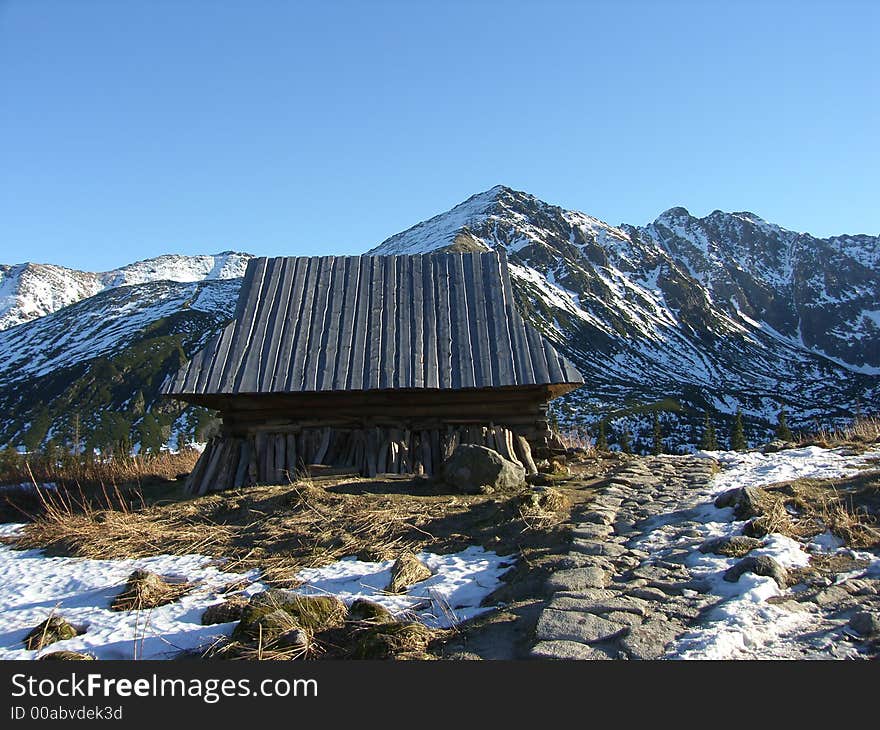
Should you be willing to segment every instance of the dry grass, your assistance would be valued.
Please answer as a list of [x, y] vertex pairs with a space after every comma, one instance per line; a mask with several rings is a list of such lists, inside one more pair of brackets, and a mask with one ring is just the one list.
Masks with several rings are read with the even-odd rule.
[[843, 445], [856, 446], [862, 446], [880, 441], [880, 417], [872, 416], [858, 416], [846, 425], [834, 428], [822, 426], [813, 433], [801, 436], [798, 440], [799, 445], [818, 445], [826, 448]]
[[122, 485], [128, 483], [140, 483], [157, 480], [173, 481], [181, 474], [189, 474], [199, 457], [199, 452], [193, 449], [183, 449], [176, 453], [163, 452], [156, 454], [134, 455], [114, 455], [103, 458], [89, 458], [67, 454], [55, 455], [39, 453], [4, 458], [0, 464], [0, 484], [16, 484], [36, 482], [72, 486]]
[[765, 497], [762, 504], [762, 521], [768, 532], [776, 532], [798, 538], [810, 538], [829, 530], [851, 548], [880, 548], [880, 531], [877, 526], [880, 513], [880, 475], [876, 472], [869, 472], [845, 479], [823, 480], [803, 479], [768, 487], [763, 490]]
[[144, 557], [157, 554], [204, 554], [225, 558], [224, 570], [261, 569], [264, 580], [280, 587], [295, 587], [295, 574], [304, 567], [318, 567], [352, 554], [371, 560], [393, 560], [405, 551], [455, 552], [475, 543], [502, 554], [557, 550], [565, 541], [561, 525], [569, 507], [557, 504], [558, 514], [545, 505], [540, 515], [523, 513], [521, 495], [497, 496], [436, 494], [427, 479], [389, 481], [350, 480], [321, 487], [309, 482], [251, 488], [152, 504], [110, 488], [99, 499], [71, 498], [69, 493], [38, 489], [41, 504], [34, 519], [14, 541], [21, 548], [44, 548], [54, 553], [100, 559]]

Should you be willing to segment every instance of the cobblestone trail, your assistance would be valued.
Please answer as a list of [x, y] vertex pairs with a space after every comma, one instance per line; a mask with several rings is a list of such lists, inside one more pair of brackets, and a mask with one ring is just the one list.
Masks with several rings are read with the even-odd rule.
[[[725, 600], [710, 581], [693, 569], [693, 557], [707, 537], [706, 524], [721, 513], [712, 506], [712, 477], [719, 467], [712, 459], [688, 456], [635, 457], [616, 470], [572, 528], [572, 543], [560, 569], [552, 573], [546, 584], [548, 600], [538, 619], [532, 657], [554, 659], [650, 659], [683, 657], [717, 621], [716, 610]], [[833, 658], [865, 652], [865, 642], [858, 642], [846, 625], [851, 613], [867, 607], [872, 616], [880, 609], [880, 579], [861, 579], [846, 584], [814, 587], [796, 600], [775, 600], [772, 605], [761, 603], [762, 619], [774, 627], [760, 646], [748, 647], [748, 632], [730, 632], [740, 644], [746, 635], [746, 645], [730, 645], [722, 656], [733, 658]], [[721, 644], [732, 639], [721, 635], [713, 640]]]

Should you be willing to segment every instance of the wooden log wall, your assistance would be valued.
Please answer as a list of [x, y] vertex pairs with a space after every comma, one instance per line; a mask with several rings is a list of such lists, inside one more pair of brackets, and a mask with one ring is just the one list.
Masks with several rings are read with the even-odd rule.
[[334, 467], [372, 477], [383, 473], [433, 476], [438, 473], [444, 460], [449, 457], [459, 444], [476, 444], [492, 448], [508, 459], [521, 464], [529, 475], [537, 472], [529, 443], [524, 437], [507, 428], [493, 424], [486, 426], [465, 424], [431, 429], [414, 429], [379, 426], [356, 429], [340, 429], [331, 427], [303, 428], [297, 432], [277, 432], [260, 431], [244, 436], [223, 435], [210, 440], [184, 485], [186, 493], [196, 495], [257, 484], [275, 484], [292, 482], [309, 474], [311, 465]]

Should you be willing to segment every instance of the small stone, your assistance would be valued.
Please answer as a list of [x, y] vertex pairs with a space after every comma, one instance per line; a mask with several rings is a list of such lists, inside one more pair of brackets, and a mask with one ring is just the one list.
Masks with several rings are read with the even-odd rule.
[[51, 644], [76, 637], [79, 633], [73, 625], [60, 616], [52, 615], [32, 629], [24, 639], [24, 645], [26, 649], [33, 651], [41, 649]]
[[848, 604], [852, 601], [851, 597], [847, 591], [841, 587], [836, 585], [831, 585], [819, 591], [816, 595], [812, 597], [812, 601], [820, 607], [842, 606]]
[[713, 503], [716, 508], [721, 508], [732, 507], [736, 502], [740, 492], [740, 488], [733, 488], [723, 492], [716, 497]]
[[737, 519], [744, 520], [762, 516], [765, 512], [769, 501], [769, 497], [766, 491], [758, 487], [749, 486], [741, 488], [734, 506], [734, 513]]
[[411, 552], [407, 551], [401, 554], [394, 563], [391, 569], [391, 579], [386, 589], [388, 593], [398, 594], [406, 592], [407, 588], [412, 585], [426, 580], [432, 576], [432, 571]]
[[744, 573], [749, 572], [762, 576], [768, 576], [773, 578], [781, 588], [787, 587], [788, 576], [787, 571], [775, 560], [768, 556], [751, 556], [741, 560], [724, 573], [723, 578], [729, 582], [737, 582]]
[[592, 540], [581, 540], [577, 539], [573, 541], [571, 549], [585, 554], [610, 557], [617, 557], [627, 552], [626, 548], [618, 544], [604, 541], [601, 542]]
[[616, 517], [616, 512], [605, 510], [590, 510], [582, 515], [582, 521], [602, 525], [611, 525], [614, 521]]

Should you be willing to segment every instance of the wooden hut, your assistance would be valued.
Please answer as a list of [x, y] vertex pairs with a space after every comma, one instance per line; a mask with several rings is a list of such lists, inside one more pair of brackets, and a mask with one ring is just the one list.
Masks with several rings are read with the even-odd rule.
[[256, 258], [249, 261], [233, 321], [162, 386], [168, 396], [217, 410], [222, 418], [221, 434], [209, 442], [186, 486], [193, 494], [258, 483], [278, 483], [313, 465], [346, 469], [370, 476], [380, 473], [433, 474], [458, 443], [485, 444], [534, 471], [532, 448], [547, 445], [547, 402], [583, 384], [579, 372], [524, 320], [515, 307], [506, 258], [503, 252], [449, 253], [426, 255]]

